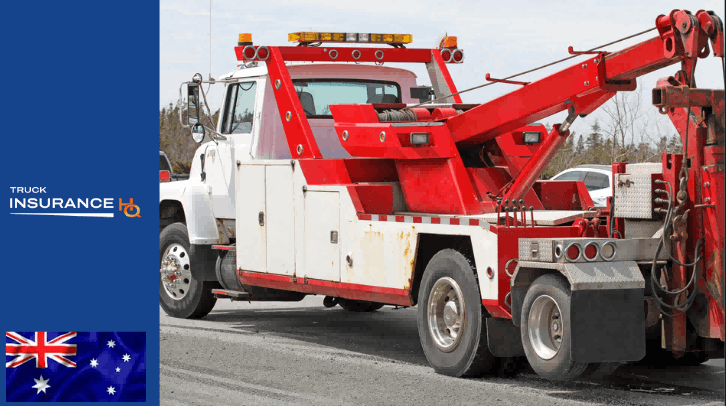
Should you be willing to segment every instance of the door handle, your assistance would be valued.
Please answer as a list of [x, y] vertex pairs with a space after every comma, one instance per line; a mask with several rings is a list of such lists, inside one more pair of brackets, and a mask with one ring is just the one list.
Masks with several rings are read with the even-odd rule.
[[258, 215], [258, 222], [260, 226], [264, 226], [264, 212], [260, 211]]

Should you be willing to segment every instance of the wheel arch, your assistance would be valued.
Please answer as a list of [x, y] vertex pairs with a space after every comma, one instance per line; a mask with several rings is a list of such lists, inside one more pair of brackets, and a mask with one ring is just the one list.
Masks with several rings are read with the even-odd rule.
[[[422, 233], [419, 236], [417, 245], [410, 292], [412, 306], [417, 304], [420, 286], [423, 274], [428, 264], [435, 254], [445, 249], [453, 249], [465, 256], [470, 263], [474, 272], [474, 276], [478, 280], [477, 272], [470, 235], [453, 235]], [[478, 283], [477, 288], [479, 289]]]
[[169, 225], [179, 222], [186, 225], [187, 221], [183, 205], [181, 201], [172, 199], [165, 199], [160, 202], [159, 212], [160, 228], [160, 232]]

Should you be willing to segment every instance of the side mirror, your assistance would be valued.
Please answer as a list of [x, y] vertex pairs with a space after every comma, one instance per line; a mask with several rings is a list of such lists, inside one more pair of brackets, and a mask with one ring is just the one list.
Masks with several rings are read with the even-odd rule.
[[189, 83], [187, 86], [187, 99], [188, 103], [187, 108], [187, 122], [189, 126], [194, 126], [200, 122], [199, 111], [200, 111], [199, 92], [199, 84], [195, 83]]
[[205, 136], [205, 130], [202, 124], [198, 123], [197, 123], [192, 126], [191, 131], [192, 137], [195, 142], [200, 143], [202, 142]]
[[434, 95], [433, 87], [429, 86], [420, 86], [416, 87], [410, 87], [410, 98], [417, 99], [421, 102], [425, 102], [431, 98], [429, 97]]

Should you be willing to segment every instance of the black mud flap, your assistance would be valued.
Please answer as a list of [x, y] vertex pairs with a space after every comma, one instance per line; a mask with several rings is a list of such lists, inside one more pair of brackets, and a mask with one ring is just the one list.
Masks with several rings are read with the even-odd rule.
[[525, 356], [520, 333], [520, 328], [515, 326], [512, 322], [512, 320], [489, 317], [486, 320], [488, 349], [497, 357], [506, 357]]
[[203, 245], [191, 244], [190, 247], [191, 252], [189, 253], [193, 259], [192, 268], [193, 277], [198, 280], [203, 281], [217, 281], [217, 276], [215, 270], [216, 263], [218, 255], [217, 251], [212, 249], [211, 245]]
[[577, 290], [572, 292], [571, 301], [572, 355], [573, 361], [590, 363], [597, 362], [634, 361], [642, 359], [645, 355], [645, 332], [644, 289], [617, 289], [615, 290]]

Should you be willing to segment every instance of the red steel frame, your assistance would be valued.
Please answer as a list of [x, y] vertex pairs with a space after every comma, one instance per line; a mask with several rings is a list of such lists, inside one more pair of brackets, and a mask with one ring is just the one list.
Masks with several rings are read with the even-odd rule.
[[[450, 94], [458, 92], [438, 49], [319, 47], [268, 47], [266, 62], [291, 154], [299, 160], [308, 184], [347, 185], [360, 216], [391, 213], [390, 188], [383, 185], [355, 185], [359, 182], [399, 181], [409, 210], [418, 212], [469, 215], [497, 211], [494, 199], [525, 200], [527, 205], [542, 209], [589, 209], [593, 205], [581, 182], [542, 182], [537, 179], [569, 134], [556, 125], [549, 134], [543, 134], [539, 148], [514, 160], [512, 151], [517, 129], [561, 111], [583, 116], [592, 112], [619, 92], [635, 90], [637, 77], [679, 62], [682, 68], [674, 78], [662, 79], [657, 87], [667, 89], [680, 86], [663, 105], [685, 142], [686, 123], [690, 123], [688, 156], [694, 169], [688, 184], [689, 208], [696, 211], [685, 242], [688, 253], [693, 251], [696, 237], [705, 233], [714, 244], [706, 244], [706, 266], [701, 285], [708, 298], [709, 313], [708, 336], [724, 338], [723, 258], [724, 248], [724, 203], [723, 146], [705, 146], [706, 132], [715, 130], [710, 123], [696, 123], [686, 118], [684, 103], [692, 105], [697, 118], [704, 107], [723, 112], [723, 91], [694, 92], [685, 85], [698, 58], [707, 57], [709, 40], [715, 56], [723, 58], [723, 23], [713, 13], [701, 10], [694, 15], [685, 10], [675, 10], [656, 19], [657, 36], [617, 52], [593, 52], [590, 58], [483, 104], [472, 106], [454, 104], [451, 108], [415, 109], [419, 123], [379, 122], [377, 111], [383, 109], [402, 109], [406, 105], [330, 105], [340, 143], [352, 156], [370, 158], [349, 160], [323, 159], [296, 93], [285, 61], [330, 62], [424, 63], [438, 70]], [[276, 288], [320, 293], [406, 305], [410, 304], [409, 291], [313, 281], [301, 285], [295, 278], [240, 272], [240, 280], [251, 284]], [[525, 237], [607, 236], [607, 227], [598, 221], [578, 220], [572, 226], [540, 228], [491, 226], [499, 236], [500, 276], [507, 260], [516, 257], [516, 240]], [[503, 153], [505, 166], [496, 168], [466, 168], [459, 154], [459, 148], [492, 143]], [[685, 349], [685, 316], [666, 322], [668, 347], [676, 352]], [[509, 278], [501, 277], [498, 300], [482, 302], [493, 316], [510, 317], [504, 296], [509, 290]], [[673, 167], [681, 168], [679, 155], [664, 156], [664, 177], [676, 186], [679, 182]], [[430, 143], [423, 146], [412, 146], [407, 140], [411, 132], [428, 132]], [[686, 270], [675, 267], [675, 289], [685, 284]], [[248, 61], [241, 46], [235, 48], [238, 60]], [[613, 164], [613, 173], [623, 172], [626, 164]], [[623, 233], [623, 220], [615, 218], [615, 229]], [[697, 187], [707, 181], [713, 186], [707, 190]], [[453, 95], [454, 103], [462, 103], [459, 95]], [[706, 195], [710, 197], [711, 204], [703, 203]], [[429, 126], [420, 127], [420, 122], [427, 122]], [[694, 259], [682, 257], [681, 262]]]

